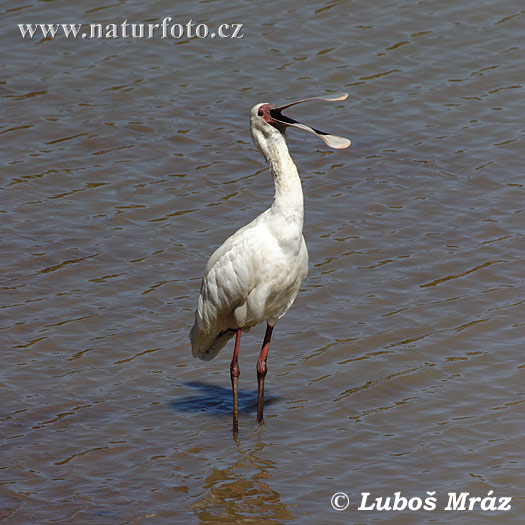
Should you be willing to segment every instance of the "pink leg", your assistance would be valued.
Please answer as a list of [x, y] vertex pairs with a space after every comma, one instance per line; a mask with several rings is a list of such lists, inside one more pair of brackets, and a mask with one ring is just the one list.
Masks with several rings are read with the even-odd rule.
[[273, 327], [268, 324], [257, 364], [258, 392], [257, 409], [257, 420], [260, 424], [263, 420], [264, 386], [264, 381], [267, 371], [267, 367], [266, 363]]
[[240, 342], [241, 333], [241, 329], [236, 329], [236, 337], [234, 351], [232, 360], [230, 366], [230, 370], [232, 386], [233, 398], [233, 432], [235, 436], [238, 431], [238, 378], [240, 374], [240, 370], [238, 364], [238, 357]]

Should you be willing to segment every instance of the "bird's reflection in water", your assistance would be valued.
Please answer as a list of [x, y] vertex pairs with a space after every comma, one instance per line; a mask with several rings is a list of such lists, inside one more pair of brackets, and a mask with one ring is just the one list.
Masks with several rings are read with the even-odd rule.
[[[184, 386], [198, 391], [198, 393], [171, 402], [172, 408], [185, 412], [205, 412], [217, 415], [231, 414], [232, 408], [232, 395], [231, 388], [226, 388], [221, 386], [200, 382], [195, 381], [184, 383]], [[253, 413], [257, 410], [257, 391], [239, 390], [238, 395], [238, 400], [239, 412], [248, 414]], [[267, 406], [278, 401], [279, 398], [269, 396], [265, 402]]]
[[192, 509], [198, 516], [202, 523], [251, 523], [260, 521], [269, 524], [279, 524], [296, 518], [281, 500], [281, 495], [270, 487], [271, 473], [275, 466], [274, 461], [260, 458], [269, 454], [261, 454], [268, 445], [259, 440], [256, 444], [252, 445], [250, 450], [244, 449], [238, 444], [239, 458], [229, 467], [222, 469], [213, 468], [203, 483], [204, 492], [200, 498], [192, 505]]

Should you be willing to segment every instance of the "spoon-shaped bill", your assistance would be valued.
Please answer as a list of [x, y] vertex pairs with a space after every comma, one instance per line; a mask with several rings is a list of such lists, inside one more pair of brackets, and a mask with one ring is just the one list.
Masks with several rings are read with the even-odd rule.
[[314, 97], [304, 99], [280, 106], [271, 106], [270, 113], [271, 117], [277, 121], [285, 127], [289, 126], [298, 128], [318, 136], [322, 140], [330, 147], [336, 149], [343, 149], [349, 147], [352, 143], [349, 139], [333, 135], [327, 133], [306, 125], [282, 114], [283, 110], [297, 104], [315, 100], [332, 102], [345, 100], [348, 96], [347, 92], [330, 97]]
[[311, 133], [318, 136], [322, 140], [330, 147], [336, 149], [345, 149], [351, 145], [351, 141], [348, 139], [343, 137], [332, 135], [327, 133], [308, 126], [299, 122], [291, 123], [287, 125], [298, 128]]
[[348, 97], [348, 93], [340, 93], [342, 94], [335, 95], [331, 97], [312, 97], [292, 102], [285, 105], [279, 106], [273, 106], [272, 104], [272, 109], [279, 111], [279, 112], [292, 106], [298, 104], [306, 102], [315, 100], [331, 102], [339, 101], [343, 101]]

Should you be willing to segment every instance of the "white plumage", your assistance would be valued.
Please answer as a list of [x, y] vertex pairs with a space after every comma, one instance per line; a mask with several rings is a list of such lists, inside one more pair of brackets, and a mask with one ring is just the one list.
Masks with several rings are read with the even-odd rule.
[[[225, 241], [210, 258], [204, 272], [195, 323], [191, 333], [193, 356], [206, 360], [212, 359], [238, 328], [247, 330], [264, 320], [273, 326], [292, 304], [308, 271], [308, 254], [302, 233], [303, 219], [303, 198], [300, 180], [281, 132], [265, 123], [275, 146], [270, 168], [274, 180], [276, 195], [273, 205], [250, 223], [239, 230]], [[251, 115], [252, 128], [262, 119], [256, 115], [260, 105], [253, 107]]]
[[[331, 147], [342, 148], [350, 145], [350, 141], [321, 132], [282, 115], [281, 110], [299, 102], [276, 108], [268, 104], [258, 104], [252, 108], [250, 116], [250, 128], [254, 142], [266, 160], [273, 180], [275, 193], [272, 206], [226, 240], [212, 255], [207, 263], [202, 281], [194, 325], [190, 333], [193, 356], [205, 360], [211, 360], [233, 335], [237, 334], [232, 370], [235, 364], [238, 376], [237, 354], [241, 330], [246, 331], [263, 321], [267, 321], [267, 347], [271, 333], [271, 329], [293, 304], [308, 270], [308, 253], [302, 233], [303, 223], [303, 196], [300, 179], [295, 165], [289, 154], [284, 135], [285, 127], [292, 126], [316, 134]], [[234, 432], [237, 432], [236, 399], [236, 380], [232, 371], [232, 382], [234, 389]], [[258, 419], [262, 421], [262, 393], [260, 380], [259, 385], [260, 415], [258, 410]], [[263, 355], [263, 370], [262, 384], [266, 373], [266, 354]], [[344, 100], [346, 95], [320, 100]]]

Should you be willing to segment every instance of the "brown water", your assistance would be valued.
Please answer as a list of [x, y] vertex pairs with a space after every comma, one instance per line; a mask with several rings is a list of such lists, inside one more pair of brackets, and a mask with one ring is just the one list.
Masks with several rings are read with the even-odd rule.
[[[71, 1], [2, 3], [1, 244], [1, 365], [0, 519], [7, 523], [455, 523], [522, 523], [525, 509], [524, 418], [524, 168], [524, 7], [519, 1], [367, 1], [243, 2], [93, 1], [90, 8]], [[306, 203], [305, 235], [310, 251], [310, 273], [294, 307], [276, 326], [268, 363], [266, 421], [261, 428], [255, 423], [256, 361], [264, 326], [243, 337], [240, 359], [241, 409], [239, 443], [231, 436], [230, 346], [209, 364], [192, 359], [188, 339], [202, 271], [209, 255], [228, 235], [270, 205], [272, 183], [249, 136], [248, 111], [257, 102], [280, 102], [343, 91], [351, 94], [345, 103], [303, 105], [289, 115], [354, 141], [350, 150], [330, 151], [316, 138], [292, 129], [287, 140], [302, 177]], [[158, 22], [167, 15], [183, 23], [243, 23], [244, 39], [21, 39], [17, 23]], [[436, 491], [435, 511], [357, 510], [362, 494], [427, 498], [427, 491]], [[511, 511], [445, 511], [449, 491], [483, 497], [512, 497]], [[339, 490], [348, 494], [351, 505], [344, 511], [332, 510], [330, 499]]]

